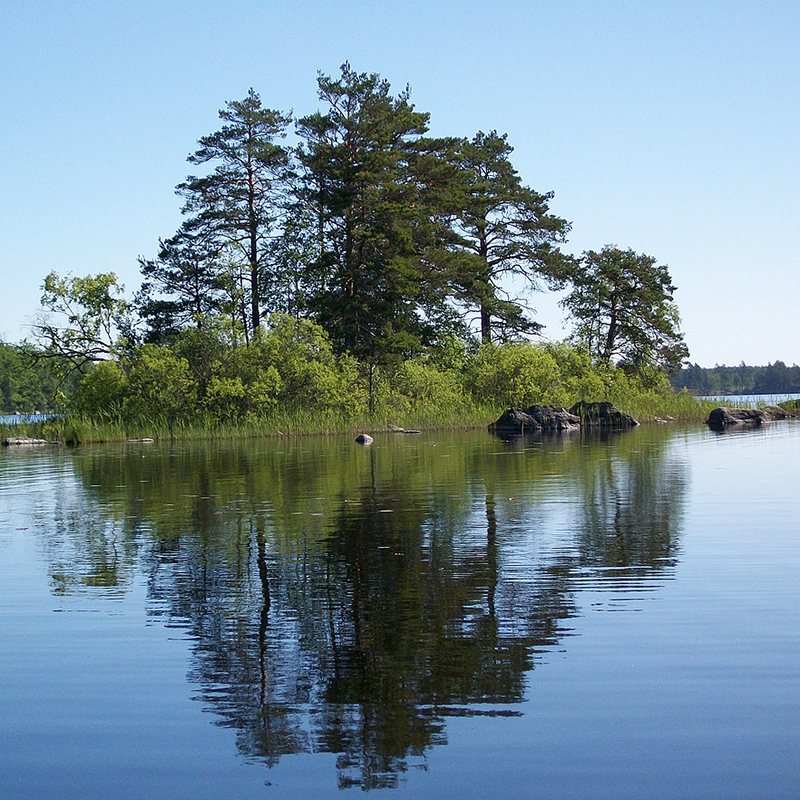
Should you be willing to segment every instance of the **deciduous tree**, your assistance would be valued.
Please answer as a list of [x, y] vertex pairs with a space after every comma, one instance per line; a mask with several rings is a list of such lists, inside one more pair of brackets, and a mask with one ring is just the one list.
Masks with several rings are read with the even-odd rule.
[[33, 328], [36, 338], [43, 349], [40, 355], [54, 358], [74, 369], [80, 369], [90, 363], [119, 355], [123, 344], [120, 340], [121, 331], [127, 327], [130, 306], [123, 296], [124, 288], [118, 282], [117, 276], [112, 272], [82, 277], [60, 276], [53, 270], [44, 280], [41, 302], [44, 312]]

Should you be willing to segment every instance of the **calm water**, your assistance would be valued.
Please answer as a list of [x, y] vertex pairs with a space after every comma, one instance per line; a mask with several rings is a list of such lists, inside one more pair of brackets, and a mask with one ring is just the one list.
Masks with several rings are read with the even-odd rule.
[[32, 423], [42, 422], [48, 419], [59, 416], [56, 414], [42, 414], [37, 413], [33, 414], [14, 414], [4, 415], [0, 414], [0, 425], [10, 425]]
[[349, 437], [192, 446], [138, 445], [78, 449], [3, 449], [0, 468], [0, 796], [10, 798], [323, 798], [368, 789], [393, 797], [712, 798], [791, 798], [800, 787], [800, 423], [788, 421], [749, 431], [718, 435], [703, 428], [646, 427], [612, 438], [503, 442], [484, 433], [378, 437], [372, 448], [359, 448]]
[[756, 407], [760, 405], [768, 405], [781, 403], [790, 400], [795, 400], [800, 399], [800, 393], [781, 393], [777, 394], [750, 394], [728, 395], [718, 395], [704, 396], [699, 399], [717, 401], [722, 405], [730, 405], [750, 407]]

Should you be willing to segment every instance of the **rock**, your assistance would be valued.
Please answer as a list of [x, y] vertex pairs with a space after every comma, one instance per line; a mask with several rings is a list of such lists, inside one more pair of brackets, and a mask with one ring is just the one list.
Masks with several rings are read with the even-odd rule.
[[563, 407], [552, 405], [534, 405], [525, 409], [519, 408], [511, 408], [506, 410], [497, 421], [489, 425], [489, 431], [501, 434], [517, 434], [534, 433], [544, 431], [567, 431], [580, 429], [580, 419], [566, 411]]
[[786, 409], [779, 405], [771, 405], [764, 408], [763, 411], [770, 416], [772, 420], [779, 420], [793, 418], [795, 415], [791, 413]]
[[374, 441], [373, 437], [372, 437], [367, 434], [360, 434], [356, 437], [355, 441], [360, 444], [365, 445], [371, 445]]
[[49, 443], [47, 440], [35, 439], [25, 436], [19, 436], [17, 437], [12, 437], [8, 438], [3, 441], [3, 446], [22, 446], [45, 445]]
[[127, 443], [154, 443], [154, 438], [135, 438], [126, 440]]
[[724, 407], [715, 408], [709, 415], [706, 424], [710, 427], [719, 429], [732, 425], [750, 425], [757, 426], [764, 423], [787, 418], [791, 416], [787, 411], [779, 406], [770, 406], [763, 409], [755, 409]]
[[621, 411], [608, 402], [594, 402], [580, 401], [570, 408], [569, 412], [579, 418], [583, 427], [597, 427], [605, 429], [622, 430], [631, 428], [640, 425], [638, 421], [630, 415]]

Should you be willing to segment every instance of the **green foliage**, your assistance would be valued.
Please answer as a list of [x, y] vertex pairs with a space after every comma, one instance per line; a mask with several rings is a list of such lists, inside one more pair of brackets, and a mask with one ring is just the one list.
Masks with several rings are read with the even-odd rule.
[[674, 289], [667, 267], [656, 265], [656, 259], [608, 245], [599, 252], [586, 251], [570, 275], [572, 290], [561, 303], [576, 322], [573, 339], [587, 349], [591, 356], [601, 364], [622, 363], [641, 375], [651, 374], [653, 368], [677, 369], [688, 354], [679, 326], [680, 322], [676, 305], [672, 301]]
[[161, 348], [147, 343], [140, 348], [128, 375], [128, 392], [124, 402], [124, 415], [129, 419], [141, 422], [147, 420], [164, 422], [171, 428], [176, 424], [190, 419], [195, 411], [197, 404], [196, 384], [193, 380], [188, 361], [167, 348]]
[[366, 406], [365, 388], [359, 374], [357, 362], [350, 356], [335, 356], [329, 337], [320, 326], [308, 320], [298, 320], [287, 315], [276, 315], [271, 318], [269, 331], [251, 345], [264, 374], [270, 368], [278, 377], [277, 398], [281, 406], [298, 407], [317, 410], [327, 409], [360, 413]]
[[127, 317], [130, 307], [122, 295], [124, 290], [114, 273], [100, 273], [94, 276], [76, 277], [61, 277], [54, 270], [44, 279], [41, 303], [47, 314], [33, 327], [44, 354], [53, 358], [59, 363], [69, 363], [73, 369], [80, 369], [89, 364], [120, 353], [123, 345], [119, 340], [120, 333], [127, 325]]
[[558, 366], [560, 375], [559, 381], [566, 399], [565, 405], [570, 405], [579, 400], [592, 400], [606, 397], [607, 389], [612, 371], [594, 367], [587, 352], [568, 343], [559, 342], [543, 344], [542, 349], [555, 360]]
[[119, 364], [113, 361], [101, 361], [80, 380], [77, 391], [70, 404], [71, 410], [80, 415], [100, 420], [119, 418], [128, 390], [128, 379]]
[[438, 409], [448, 409], [451, 414], [461, 410], [466, 410], [471, 404], [471, 400], [465, 391], [461, 374], [456, 370], [439, 368], [430, 358], [422, 357], [405, 361], [382, 377], [379, 383], [379, 407], [385, 412], [389, 411], [402, 414], [425, 414]]
[[566, 393], [561, 382], [561, 375], [558, 363], [543, 345], [534, 345], [528, 342], [502, 344], [502, 346], [493, 343], [483, 344], [466, 368], [465, 377], [466, 386], [475, 400], [489, 403], [497, 407], [526, 406], [542, 403], [566, 403]]

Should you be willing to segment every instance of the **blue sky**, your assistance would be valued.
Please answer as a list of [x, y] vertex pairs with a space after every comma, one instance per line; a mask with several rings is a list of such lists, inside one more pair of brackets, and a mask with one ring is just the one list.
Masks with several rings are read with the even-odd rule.
[[[417, 109], [430, 112], [432, 134], [472, 136], [477, 130], [507, 132], [522, 181], [539, 191], [554, 191], [553, 210], [573, 223], [568, 250], [577, 253], [611, 243], [651, 255], [670, 267], [692, 361], [703, 365], [800, 361], [800, 246], [800, 172], [797, 146], [800, 135], [800, 5], [788, 2], [460, 2], [249, 1], [103, 2], [4, 3], [0, 15], [0, 244], [0, 338], [19, 342], [37, 310], [43, 277], [51, 270], [78, 275], [114, 270], [132, 295], [139, 283], [137, 255], [155, 256], [158, 238], [171, 235], [180, 223], [180, 202], [173, 189], [191, 170], [185, 159], [202, 136], [219, 128], [218, 109], [255, 87], [266, 106], [305, 115], [316, 108], [316, 71], [334, 74], [345, 59], [358, 71], [381, 73], [398, 91], [409, 83]], [[542, 293], [531, 298], [550, 338], [563, 337], [556, 297]]]

